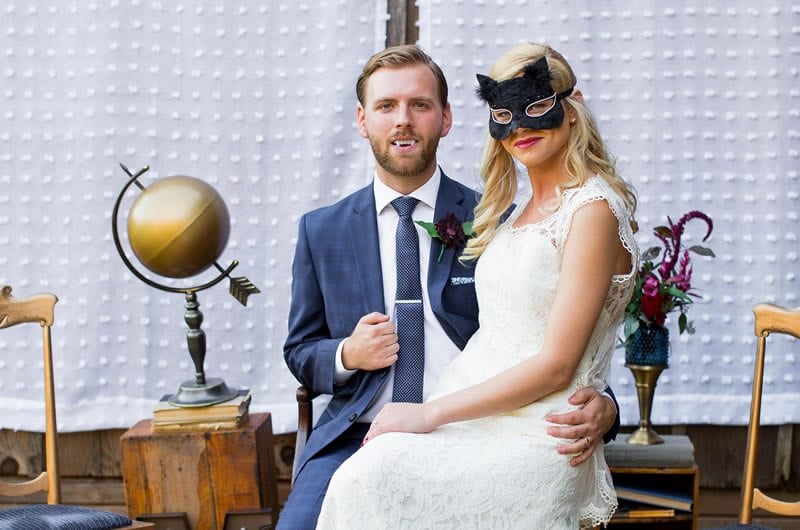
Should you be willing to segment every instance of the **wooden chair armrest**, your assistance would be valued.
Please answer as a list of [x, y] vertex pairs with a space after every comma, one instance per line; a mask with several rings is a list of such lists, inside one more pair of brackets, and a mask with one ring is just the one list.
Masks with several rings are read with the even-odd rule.
[[313, 405], [311, 393], [309, 389], [301, 385], [296, 392], [296, 397], [298, 405], [298, 424], [293, 465], [292, 480], [293, 485], [295, 471], [301, 455], [313, 427]]

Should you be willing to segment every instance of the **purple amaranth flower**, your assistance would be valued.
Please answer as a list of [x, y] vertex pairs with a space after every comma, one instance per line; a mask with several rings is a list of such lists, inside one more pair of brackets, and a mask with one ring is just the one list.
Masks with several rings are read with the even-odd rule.
[[688, 249], [683, 251], [683, 255], [680, 260], [679, 267], [679, 272], [675, 280], [677, 288], [687, 293], [691, 287], [692, 266]]
[[713, 222], [709, 216], [702, 212], [694, 210], [682, 216], [677, 223], [673, 223], [668, 216], [671, 245], [667, 243], [668, 238], [656, 229], [655, 235], [664, 243], [665, 247], [664, 258], [659, 268], [659, 272], [662, 278], [667, 278], [671, 276], [680, 255], [681, 240], [685, 224], [692, 219], [701, 219], [705, 221], [708, 228], [707, 232], [702, 241], [707, 240], [713, 229]]

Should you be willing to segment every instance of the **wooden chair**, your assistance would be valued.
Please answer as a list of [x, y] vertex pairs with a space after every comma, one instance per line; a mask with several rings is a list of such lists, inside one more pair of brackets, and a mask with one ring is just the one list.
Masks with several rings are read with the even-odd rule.
[[24, 299], [18, 299], [11, 296], [12, 288], [4, 285], [0, 289], [0, 329], [24, 323], [39, 323], [43, 331], [45, 408], [46, 420], [45, 435], [46, 469], [37, 477], [27, 482], [16, 482], [0, 481], [0, 496], [20, 497], [39, 492], [47, 492], [47, 504], [33, 504], [0, 510], [0, 528], [29, 529], [78, 529], [153, 528], [153, 524], [133, 521], [123, 515], [75, 506], [61, 505], [61, 490], [58, 470], [56, 414], [54, 388], [51, 330], [57, 298], [54, 294], [40, 294]]
[[789, 334], [800, 340], [800, 308], [791, 310], [770, 304], [757, 304], [753, 309], [755, 316], [755, 334], [757, 338], [757, 348], [755, 362], [745, 464], [742, 484], [741, 503], [738, 525], [727, 526], [719, 529], [759, 529], [764, 527], [752, 525], [752, 510], [758, 508], [778, 515], [800, 517], [800, 502], [784, 502], [768, 496], [755, 487], [756, 463], [757, 456], [764, 368], [766, 349], [766, 338], [771, 333]]
[[298, 405], [298, 426], [293, 464], [292, 479], [293, 486], [295, 472], [297, 468], [297, 464], [313, 427], [313, 397], [309, 389], [304, 386], [299, 386], [296, 392], [296, 397]]

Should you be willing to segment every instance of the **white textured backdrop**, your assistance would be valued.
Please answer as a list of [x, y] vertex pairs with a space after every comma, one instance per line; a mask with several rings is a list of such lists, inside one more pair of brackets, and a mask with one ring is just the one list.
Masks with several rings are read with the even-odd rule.
[[[244, 308], [227, 293], [227, 281], [199, 295], [208, 342], [206, 375], [223, 377], [229, 385], [253, 389], [253, 410], [271, 410], [276, 432], [296, 427], [295, 382], [281, 359], [289, 295], [290, 269], [299, 214], [328, 203], [369, 181], [369, 148], [354, 129], [355, 80], [367, 58], [385, 43], [386, 0], [162, 2], [155, 1], [53, 2], [5, 2], [0, 11], [0, 284], [10, 283], [19, 297], [47, 290], [59, 295], [54, 333], [59, 428], [64, 431], [128, 426], [150, 415], [155, 400], [194, 376], [185, 341], [183, 296], [154, 290], [130, 275], [115, 252], [110, 233], [110, 216], [114, 201], [126, 180], [118, 161], [135, 171], [147, 164], [153, 169], [141, 180], [146, 184], [166, 175], [188, 174], [212, 183], [225, 198], [232, 217], [231, 241], [219, 262], [226, 266], [235, 258], [241, 262], [236, 274], [246, 276], [262, 290]], [[29, 412], [42, 409], [39, 332], [21, 326], [0, 333], [0, 428], [42, 429], [44, 417]]]
[[[751, 307], [762, 300], [792, 307], [798, 306], [798, 237], [800, 233], [799, 124], [800, 2], [726, 0], [662, 2], [535, 0], [420, 0], [420, 42], [440, 63], [450, 81], [455, 130], [443, 142], [440, 161], [453, 175], [470, 184], [477, 183], [476, 159], [486, 131], [487, 113], [474, 95], [475, 72], [487, 73], [495, 60], [515, 43], [527, 41], [545, 42], [565, 54], [623, 174], [638, 189], [639, 242], [643, 249], [657, 243], [650, 229], [695, 208], [707, 212], [716, 222], [710, 245], [718, 256], [713, 260], [695, 259], [694, 284], [704, 299], [689, 310], [698, 333], [679, 337], [672, 322], [672, 361], [658, 382], [652, 418], [657, 423], [747, 424], [755, 343]], [[797, 344], [778, 336], [768, 350], [762, 421], [774, 424], [800, 422], [800, 363]], [[621, 403], [623, 424], [636, 424], [638, 415], [633, 379], [619, 350], [610, 381]], [[687, 226], [687, 243], [694, 244], [704, 233], [704, 223], [695, 220]]]
[[[142, 182], [173, 174], [190, 174], [215, 185], [226, 199], [233, 221], [231, 240], [219, 263], [242, 262], [238, 270], [263, 290], [243, 308], [220, 285], [199, 295], [208, 341], [206, 375], [222, 377], [232, 386], [253, 388], [253, 410], [271, 410], [277, 433], [295, 428], [294, 381], [282, 362], [296, 221], [301, 213], [337, 199], [371, 179], [370, 149], [354, 128], [354, 82], [365, 60], [384, 43], [386, 1], [338, 0], [307, 2], [187, 2], [125, 1], [64, 3], [53, 1], [4, 3], [0, 11], [0, 283], [10, 283], [19, 297], [45, 290], [59, 294], [54, 342], [60, 429], [65, 431], [128, 426], [149, 415], [154, 401], [193, 375], [185, 343], [183, 297], [153, 290], [132, 277], [116, 255], [110, 235], [110, 209], [125, 180], [118, 161], [135, 171], [147, 163], [152, 168]], [[473, 96], [474, 73], [487, 72], [493, 60], [518, 40], [545, 40], [569, 56], [623, 173], [639, 188], [642, 247], [652, 243], [648, 228], [697, 207], [717, 221], [712, 243], [718, 259], [695, 264], [696, 282], [706, 298], [691, 310], [699, 334], [673, 339], [673, 364], [659, 382], [653, 419], [658, 422], [745, 423], [753, 352], [751, 304], [765, 300], [796, 307], [798, 235], [798, 69], [800, 10], [797, 2], [710, 2], [666, 8], [654, 2], [587, 2], [503, 0], [472, 2], [421, 2], [421, 43], [441, 62], [450, 81], [456, 126], [442, 144], [442, 164], [450, 175], [477, 186], [475, 166], [485, 124], [485, 113]], [[22, 327], [0, 333], [0, 428], [40, 429], [41, 392], [38, 332]], [[800, 388], [797, 357], [779, 340], [769, 360], [764, 417], [770, 423], [798, 422]], [[637, 419], [630, 374], [616, 366], [612, 383], [621, 398], [624, 422]], [[693, 242], [701, 226], [688, 226]]]

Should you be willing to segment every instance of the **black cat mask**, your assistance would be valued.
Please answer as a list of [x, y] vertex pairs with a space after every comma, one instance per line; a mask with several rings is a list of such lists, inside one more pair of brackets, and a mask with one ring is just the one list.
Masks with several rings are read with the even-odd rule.
[[490, 110], [489, 130], [492, 137], [500, 141], [508, 137], [519, 127], [537, 130], [561, 127], [564, 117], [563, 107], [557, 102], [573, 93], [574, 86], [557, 94], [550, 85], [551, 76], [545, 56], [524, 66], [522, 76], [499, 82], [485, 75], [477, 74], [479, 85], [477, 92], [478, 97], [489, 104]]

